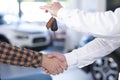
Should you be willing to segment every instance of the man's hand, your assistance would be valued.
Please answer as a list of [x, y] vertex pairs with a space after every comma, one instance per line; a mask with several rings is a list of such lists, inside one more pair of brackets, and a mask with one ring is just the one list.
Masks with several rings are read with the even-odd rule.
[[48, 57], [45, 53], [42, 57], [42, 67], [46, 69], [48, 72], [46, 72], [53, 75], [57, 74], [62, 73], [64, 69], [62, 67], [63, 63], [57, 59], [55, 58], [48, 58]]
[[53, 16], [57, 16], [57, 13], [59, 10], [60, 9], [63, 7], [59, 2], [53, 2], [52, 4], [48, 4], [43, 6], [40, 6], [40, 8], [45, 10], [47, 12], [51, 12], [49, 13]]
[[[51, 58], [55, 58], [61, 62], [63, 64], [61, 65], [60, 63], [62, 70], [66, 70], [68, 67], [65, 56], [63, 54], [56, 52], [53, 53], [47, 55], [47, 57], [51, 59]], [[44, 69], [42, 70], [49, 74], [51, 74], [48, 69], [47, 69], [43, 67], [42, 69]], [[58, 74], [62, 72], [63, 71], [59, 72]]]
[[55, 52], [52, 53], [47, 56], [50, 58], [56, 58], [62, 62], [64, 64], [62, 65], [63, 69], [65, 69], [66, 70], [68, 66], [67, 63], [65, 56], [61, 53]]

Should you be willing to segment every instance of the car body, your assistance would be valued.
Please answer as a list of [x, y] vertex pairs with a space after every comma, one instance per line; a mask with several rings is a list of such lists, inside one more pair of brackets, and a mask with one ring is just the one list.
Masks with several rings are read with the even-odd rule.
[[[87, 73], [91, 73], [93, 77], [94, 80], [118, 80], [120, 69], [120, 48], [119, 48], [115, 50], [108, 55], [99, 59], [97, 59], [94, 63], [87, 66], [82, 69]], [[81, 47], [88, 43], [96, 38], [90, 35], [86, 35], [84, 39], [84, 36], [82, 40], [81, 38], [82, 41], [79, 42], [82, 42], [82, 46], [80, 44]]]
[[4, 14], [0, 15], [0, 40], [6, 42], [8, 42], [10, 44], [15, 45], [13, 46], [24, 47], [33, 49], [37, 48], [44, 47], [50, 46], [49, 45], [51, 42], [51, 36], [50, 32], [46, 29], [45, 24], [45, 22], [30, 22], [22, 21], [16, 18], [15, 16], [11, 15], [5, 15], [7, 14], [3, 15]]
[[120, 54], [116, 49], [115, 51], [111, 53], [111, 54], [104, 57], [95, 61], [91, 66], [90, 71], [91, 72], [94, 79], [95, 80], [118, 80], [120, 68], [120, 61], [119, 63], [120, 59], [120, 55], [118, 54]]

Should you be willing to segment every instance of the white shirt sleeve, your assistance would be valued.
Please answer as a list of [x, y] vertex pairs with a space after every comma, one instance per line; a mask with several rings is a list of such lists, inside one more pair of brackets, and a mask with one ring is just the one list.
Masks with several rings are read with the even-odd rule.
[[109, 54], [120, 46], [120, 39], [116, 40], [112, 39], [108, 39], [106, 38], [105, 37], [109, 36], [114, 35], [112, 36], [119, 35], [120, 38], [120, 8], [116, 9], [114, 12], [110, 11], [102, 12], [93, 12], [95, 13], [81, 11], [77, 9], [69, 9], [61, 8], [58, 12], [57, 16], [58, 20], [62, 21], [63, 22], [69, 27], [75, 30], [82, 32], [91, 33], [89, 34], [94, 34], [102, 36], [105, 36], [104, 38], [101, 38], [98, 36], [96, 36], [97, 38], [89, 43], [83, 47], [76, 49], [69, 53], [65, 54], [64, 54], [66, 58], [67, 62], [69, 66], [72, 65], [76, 65], [80, 67], [83, 67], [94, 62], [97, 59]]
[[81, 68], [82, 67], [83, 67], [92, 63], [99, 58], [100, 58], [109, 54], [120, 46], [120, 40], [113, 40], [98, 38], [95, 39], [84, 46], [80, 48], [76, 49], [69, 53], [64, 54], [66, 58], [68, 65], [69, 66], [75, 65]]
[[58, 12], [57, 16], [58, 20], [60, 20], [66, 24], [69, 26], [67, 27], [70, 27], [76, 30], [81, 32], [85, 32], [93, 34], [102, 35], [109, 35], [120, 34], [120, 8], [116, 9], [114, 12], [110, 11], [102, 12], [85, 12], [78, 9], [69, 9], [61, 8]]

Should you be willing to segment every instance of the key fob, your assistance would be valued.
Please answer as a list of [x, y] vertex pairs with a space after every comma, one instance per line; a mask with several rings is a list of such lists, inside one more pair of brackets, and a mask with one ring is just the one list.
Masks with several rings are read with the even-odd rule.
[[54, 17], [54, 21], [51, 27], [52, 32], [53, 31], [57, 31], [58, 29], [58, 27], [56, 19]]
[[58, 29], [58, 27], [57, 22], [55, 18], [51, 17], [49, 21], [48, 21], [46, 25], [47, 29], [49, 29], [49, 28], [53, 31], [57, 31]]

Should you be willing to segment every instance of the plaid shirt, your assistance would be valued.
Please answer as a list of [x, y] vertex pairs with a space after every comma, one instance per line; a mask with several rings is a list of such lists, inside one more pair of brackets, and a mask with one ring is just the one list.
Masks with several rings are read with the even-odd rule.
[[36, 68], [41, 66], [42, 54], [34, 51], [23, 48], [21, 48], [14, 46], [11, 45], [3, 42], [0, 42], [0, 63], [4, 63], [13, 65], [22, 66], [28, 67], [32, 67]]

